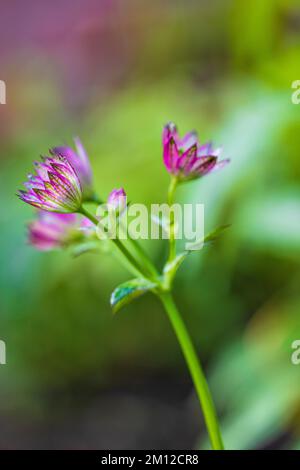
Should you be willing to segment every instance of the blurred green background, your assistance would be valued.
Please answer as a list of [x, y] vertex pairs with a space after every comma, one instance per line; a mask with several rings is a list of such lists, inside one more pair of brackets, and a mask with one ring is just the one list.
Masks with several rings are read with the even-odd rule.
[[[1, 193], [0, 336], [7, 344], [7, 364], [0, 367], [0, 448], [42, 448], [177, 449], [207, 447], [206, 433], [186, 367], [165, 314], [156, 299], [147, 294], [113, 318], [109, 304], [110, 291], [129, 276], [107, 252], [73, 258], [66, 252], [38, 253], [26, 243], [26, 225], [35, 213], [14, 196], [35, 160], [50, 147], [72, 141], [72, 137], [79, 134], [92, 160], [98, 192], [105, 198], [113, 187], [125, 186], [130, 201], [152, 203], [165, 201], [168, 176], [162, 164], [161, 129], [168, 120], [176, 121], [182, 133], [196, 128], [201, 138], [223, 145], [224, 155], [232, 160], [227, 169], [179, 189], [179, 200], [205, 203], [207, 231], [224, 222], [233, 224], [215, 244], [190, 257], [177, 274], [175, 295], [206, 369], [219, 414], [226, 447], [233, 449], [300, 449], [300, 366], [291, 365], [292, 342], [300, 337], [300, 106], [291, 104], [291, 83], [300, 78], [300, 9], [297, 0], [126, 1], [63, 0], [57, 3], [15, 0], [1, 4], [0, 31], [1, 77], [7, 85], [7, 105], [0, 105]], [[143, 245], [160, 267], [166, 254], [166, 242], [148, 241]]]

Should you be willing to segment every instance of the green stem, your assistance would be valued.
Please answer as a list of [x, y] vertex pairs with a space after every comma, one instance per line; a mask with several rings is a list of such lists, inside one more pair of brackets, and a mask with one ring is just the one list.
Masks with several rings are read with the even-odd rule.
[[83, 202], [88, 202], [93, 203], [99, 205], [103, 204], [104, 203], [106, 202], [101, 199], [100, 198], [97, 194], [98, 193], [92, 193], [90, 197], [86, 200]]
[[138, 254], [141, 260], [149, 271], [149, 273], [153, 276], [157, 277], [159, 275], [154, 265], [144, 250], [138, 242], [130, 236], [128, 232], [128, 237], [130, 242], [135, 250]]
[[[113, 238], [115, 239], [110, 239], [121, 252], [130, 264], [137, 272], [137, 273], [143, 277], [144, 277], [148, 278], [148, 274], [144, 269], [137, 261], [124, 245], [118, 238]], [[97, 226], [99, 224], [99, 220], [93, 215], [89, 212], [83, 207], [82, 207], [77, 211], [86, 217], [93, 223]]]
[[[175, 258], [176, 254], [175, 229], [174, 231], [174, 212], [172, 209], [170, 212], [170, 223], [169, 221], [170, 226], [169, 231], [170, 229], [169, 238], [169, 253], [168, 262], [170, 262]], [[173, 176], [171, 179], [170, 184], [168, 190], [168, 204], [170, 208], [171, 208], [174, 202], [174, 196], [175, 192], [178, 182], [177, 178]]]
[[[140, 259], [148, 271], [151, 276], [158, 277], [159, 274], [154, 265], [144, 250], [140, 245], [137, 240], [133, 239], [130, 234], [128, 230], [127, 231], [128, 238], [139, 257]], [[91, 202], [96, 204], [98, 205], [103, 204], [103, 202], [95, 192], [87, 202]]]
[[210, 391], [204, 374], [194, 347], [188, 332], [179, 312], [175, 304], [171, 294], [166, 292], [167, 293], [159, 293], [158, 295], [162, 302], [170, 320], [180, 345], [191, 375], [203, 413], [209, 436], [212, 448], [215, 450], [223, 450], [224, 448], [217, 417], [214, 405]]

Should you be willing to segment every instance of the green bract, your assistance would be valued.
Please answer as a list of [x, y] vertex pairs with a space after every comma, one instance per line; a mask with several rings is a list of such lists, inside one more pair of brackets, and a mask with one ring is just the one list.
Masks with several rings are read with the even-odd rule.
[[137, 278], [126, 282], [118, 286], [112, 293], [110, 301], [114, 314], [124, 306], [128, 304], [134, 299], [142, 295], [148, 291], [154, 290], [157, 286], [156, 284], [146, 279], [141, 278]]

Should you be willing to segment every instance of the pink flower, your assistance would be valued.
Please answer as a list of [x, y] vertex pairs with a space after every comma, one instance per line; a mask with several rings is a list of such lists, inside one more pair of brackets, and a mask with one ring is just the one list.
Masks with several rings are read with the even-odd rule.
[[57, 146], [50, 150], [53, 155], [59, 155], [67, 159], [72, 166], [75, 170], [77, 174], [80, 181], [83, 194], [83, 197], [86, 198], [91, 195], [92, 191], [92, 171], [90, 163], [89, 158], [79, 138], [77, 136], [74, 140], [76, 151], [74, 151], [71, 147], [65, 146]]
[[54, 155], [51, 157], [44, 157], [42, 162], [35, 162], [36, 174], [28, 174], [28, 181], [23, 184], [27, 190], [21, 190], [18, 194], [21, 200], [33, 206], [43, 210], [52, 212], [69, 213], [76, 212], [80, 209], [82, 202], [82, 192], [80, 182], [76, 172], [67, 159], [62, 156]]
[[62, 214], [43, 211], [38, 211], [37, 219], [28, 225], [28, 237], [29, 243], [39, 250], [46, 251], [64, 247], [72, 243], [79, 242], [86, 238], [88, 236], [93, 225], [88, 219], [77, 214]]
[[118, 188], [120, 189], [116, 189], [112, 190], [108, 197], [107, 203], [116, 211], [116, 212], [120, 214], [126, 209], [127, 205], [127, 198], [125, 190], [122, 188]]
[[165, 166], [168, 172], [176, 176], [180, 182], [198, 178], [224, 166], [230, 161], [228, 159], [219, 162], [218, 158], [221, 152], [221, 149], [214, 150], [211, 143], [200, 145], [196, 132], [191, 132], [187, 134], [181, 139], [178, 134], [177, 129], [174, 123], [169, 123], [164, 127], [163, 134], [163, 157]]

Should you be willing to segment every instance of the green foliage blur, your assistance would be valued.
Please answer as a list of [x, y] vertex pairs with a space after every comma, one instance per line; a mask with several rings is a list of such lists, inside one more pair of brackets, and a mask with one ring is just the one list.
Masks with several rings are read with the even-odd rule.
[[[292, 342], [300, 337], [300, 107], [291, 103], [292, 82], [300, 78], [299, 3], [291, 0], [231, 0], [161, 2], [118, 2], [109, 9], [104, 1], [95, 13], [91, 2], [84, 2], [72, 12], [72, 23], [65, 20], [68, 33], [53, 39], [50, 27], [28, 38], [26, 28], [15, 31], [16, 41], [0, 72], [7, 85], [7, 104], [0, 107], [1, 191], [0, 337], [7, 344], [7, 366], [0, 366], [0, 415], [15, 421], [49, 420], [56, 402], [78, 390], [85, 404], [89, 402], [88, 390], [117, 390], [129, 383], [159, 383], [161, 377], [169, 377], [172, 384], [184, 384], [192, 397], [195, 431], [189, 442], [190, 447], [207, 446], [204, 427], [200, 429], [197, 405], [183, 359], [165, 314], [156, 299], [147, 294], [113, 317], [109, 305], [110, 291], [130, 276], [108, 253], [86, 254], [74, 259], [69, 252], [38, 253], [26, 243], [26, 225], [34, 216], [34, 210], [20, 202], [15, 196], [35, 160], [52, 146], [71, 141], [73, 136], [80, 135], [93, 163], [96, 187], [104, 199], [113, 188], [124, 186], [130, 201], [150, 203], [164, 202], [169, 177], [162, 164], [161, 133], [163, 125], [173, 119], [182, 133], [197, 128], [201, 140], [212, 140], [223, 147], [223, 156], [231, 158], [231, 164], [223, 171], [181, 187], [177, 199], [186, 202], [205, 202], [206, 232], [221, 224], [232, 225], [214, 244], [189, 257], [177, 274], [175, 296], [204, 364], [218, 409], [226, 447], [234, 449], [277, 448], [300, 448], [300, 367], [291, 364]], [[160, 268], [167, 253], [166, 241], [145, 241], [145, 248]], [[63, 8], [61, 21], [68, 17], [70, 6], [69, 2]], [[71, 405], [60, 404], [61, 414]], [[174, 386], [167, 393], [172, 396]]]

